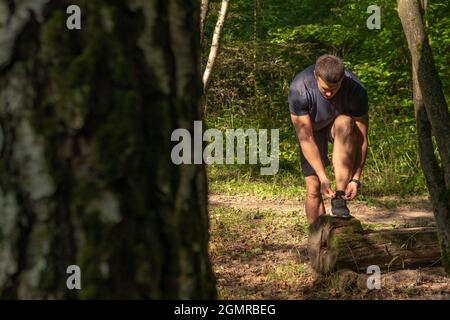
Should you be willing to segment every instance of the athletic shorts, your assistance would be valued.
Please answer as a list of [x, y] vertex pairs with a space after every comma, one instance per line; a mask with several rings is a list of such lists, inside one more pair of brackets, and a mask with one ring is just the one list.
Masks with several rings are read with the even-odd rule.
[[[325, 168], [331, 164], [328, 158], [328, 142], [334, 143], [329, 133], [329, 129], [333, 122], [326, 127], [313, 132], [313, 136], [319, 150], [322, 162]], [[300, 164], [302, 172], [305, 177], [315, 175], [317, 175], [315, 171], [309, 163], [304, 156], [300, 146]]]

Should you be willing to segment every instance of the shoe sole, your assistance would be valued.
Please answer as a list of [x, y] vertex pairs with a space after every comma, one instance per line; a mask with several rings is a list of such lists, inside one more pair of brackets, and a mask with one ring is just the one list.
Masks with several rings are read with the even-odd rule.
[[351, 216], [350, 214], [348, 215], [340, 216], [342, 215], [336, 215], [332, 213], [331, 212], [331, 216], [344, 219], [348, 219], [352, 217]]

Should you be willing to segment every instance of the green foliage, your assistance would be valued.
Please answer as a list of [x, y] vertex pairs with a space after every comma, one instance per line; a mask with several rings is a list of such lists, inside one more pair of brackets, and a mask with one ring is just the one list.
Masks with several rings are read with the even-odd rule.
[[[368, 6], [375, 4], [369, 0], [328, 1], [259, 0], [256, 41], [253, 41], [253, 1], [234, 0], [225, 28], [225, 36], [213, 76], [205, 110], [208, 124], [219, 129], [232, 128], [280, 128], [280, 170], [278, 174], [286, 179], [300, 177], [298, 148], [294, 130], [290, 121], [287, 100], [288, 85], [295, 75], [313, 62], [323, 53], [331, 53], [343, 57], [347, 68], [358, 76], [367, 88], [369, 96], [369, 150], [362, 178], [365, 183], [364, 194], [407, 194], [426, 191], [425, 180], [419, 164], [411, 84], [409, 50], [396, 9], [396, 1], [381, 0], [376, 3], [381, 9], [381, 30], [369, 30], [366, 26], [366, 20], [371, 14], [366, 12]], [[450, 1], [438, 1], [429, 4], [426, 17], [428, 24], [427, 30], [446, 98], [450, 102], [450, 30]], [[226, 181], [227, 172], [230, 177], [243, 176], [272, 185], [275, 178], [259, 177], [259, 166], [222, 166], [216, 165], [210, 178], [215, 186]], [[208, 34], [216, 19], [210, 18]], [[283, 189], [283, 183], [279, 180], [279, 187]], [[220, 180], [214, 174], [220, 172]]]

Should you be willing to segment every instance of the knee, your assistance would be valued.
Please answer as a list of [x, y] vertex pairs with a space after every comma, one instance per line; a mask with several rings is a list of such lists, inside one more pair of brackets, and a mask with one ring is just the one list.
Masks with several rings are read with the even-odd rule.
[[337, 135], [342, 135], [349, 136], [353, 134], [355, 122], [352, 117], [345, 115], [340, 115], [338, 116], [337, 116], [334, 123], [335, 127], [335, 131]]
[[320, 186], [318, 185], [314, 188], [307, 189], [307, 198], [311, 200], [313, 200], [320, 199], [321, 197]]
[[306, 196], [308, 200], [312, 200], [317, 199], [321, 197], [320, 188], [320, 182], [317, 176], [309, 176], [305, 178], [306, 184]]
[[320, 191], [315, 191], [311, 192], [307, 192], [307, 198], [310, 200], [316, 200], [321, 199], [321, 195]]

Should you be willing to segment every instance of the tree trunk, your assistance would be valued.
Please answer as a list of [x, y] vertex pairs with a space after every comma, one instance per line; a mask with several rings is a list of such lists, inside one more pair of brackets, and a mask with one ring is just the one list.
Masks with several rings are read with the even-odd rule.
[[[443, 92], [442, 87], [434, 62], [431, 49], [423, 26], [421, 10], [424, 11], [425, 7], [420, 7], [418, 0], [398, 0], [398, 11], [408, 43], [412, 59], [412, 69], [414, 105], [417, 123], [417, 131], [419, 143], [419, 153], [422, 168], [427, 181], [427, 185], [433, 206], [442, 252], [442, 262], [446, 272], [450, 275], [450, 116]], [[435, 136], [438, 148], [440, 159], [436, 159], [433, 149], [432, 134]], [[422, 6], [426, 5], [425, 1]]]
[[328, 216], [321, 216], [319, 220], [311, 226], [308, 244], [308, 250], [312, 268], [320, 274], [326, 274], [343, 269], [349, 269], [365, 272], [369, 266], [376, 265], [385, 270], [391, 270], [409, 267], [428, 266], [437, 264], [440, 259], [440, 251], [436, 228], [408, 228], [376, 231], [372, 232], [364, 231], [359, 221], [355, 219], [346, 220]]
[[200, 47], [203, 48], [204, 41], [204, 37], [206, 22], [207, 15], [209, 10], [209, 0], [201, 0], [200, 11]]
[[210, 52], [205, 70], [203, 76], [203, 82], [204, 92], [208, 91], [207, 90], [211, 75], [212, 70], [219, 52], [222, 32], [225, 20], [228, 12], [229, 0], [222, 0], [221, 8], [217, 22], [215, 28], [212, 41]]
[[258, 92], [257, 87], [256, 77], [257, 63], [257, 36], [258, 18], [258, 14], [259, 0], [253, 0], [253, 67], [252, 72], [253, 88], [255, 97], [256, 97]]
[[[34, 0], [14, 1], [0, 0], [0, 38], [2, 42], [0, 58], [0, 151], [0, 298], [24, 298], [177, 299], [216, 298], [215, 282], [208, 256], [207, 182], [204, 165], [175, 166], [171, 161], [171, 133], [175, 128], [185, 127], [193, 131], [193, 121], [201, 118], [199, 103], [202, 91], [199, 57], [199, 5], [194, 1], [156, 0], [114, 1], [92, 0], [86, 1]], [[82, 14], [82, 30], [66, 30], [66, 7], [71, 4], [79, 4]], [[68, 265], [78, 265], [81, 269], [81, 290], [67, 290]]]
[[426, 11], [428, 3], [428, 0], [420, 0], [419, 6], [421, 14], [423, 19], [422, 19], [425, 26], [425, 29], [427, 29], [429, 25], [428, 26], [428, 21], [425, 16], [426, 16]]

